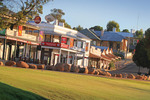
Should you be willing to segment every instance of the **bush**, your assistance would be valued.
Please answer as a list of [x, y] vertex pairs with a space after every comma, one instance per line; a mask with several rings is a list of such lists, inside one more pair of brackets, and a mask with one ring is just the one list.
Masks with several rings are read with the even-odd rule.
[[33, 69], [37, 69], [37, 65], [33, 64], [29, 64], [29, 68]]
[[29, 68], [29, 66], [26, 62], [20, 61], [16, 63], [16, 66], [19, 67], [25, 68]]
[[79, 71], [79, 70], [78, 66], [76, 66], [72, 65], [71, 68], [70, 72], [74, 72], [78, 73]]
[[118, 56], [122, 58], [120, 59], [124, 59], [124, 55], [119, 53], [114, 53], [115, 56]]
[[110, 71], [111, 70], [112, 70], [116, 68], [116, 67], [113, 61], [112, 60], [109, 64]]
[[3, 66], [4, 65], [2, 61], [0, 61], [0, 66]]
[[12, 61], [7, 61], [5, 64], [5, 66], [12, 66], [16, 65], [16, 62]]
[[37, 69], [44, 69], [45, 67], [45, 65], [37, 65]]

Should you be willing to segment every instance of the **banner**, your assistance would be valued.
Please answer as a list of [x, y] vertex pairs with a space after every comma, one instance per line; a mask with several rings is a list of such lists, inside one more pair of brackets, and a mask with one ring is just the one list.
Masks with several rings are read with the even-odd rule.
[[67, 43], [67, 38], [66, 37], [62, 37], [61, 39], [61, 43]]
[[18, 36], [22, 36], [22, 26], [18, 26]]
[[43, 41], [44, 37], [42, 36], [44, 36], [44, 32], [42, 31], [40, 31], [39, 36], [39, 41]]
[[70, 48], [74, 46], [74, 39], [70, 39]]
[[6, 29], [2, 29], [1, 31], [0, 29], [0, 35], [5, 35], [6, 31]]

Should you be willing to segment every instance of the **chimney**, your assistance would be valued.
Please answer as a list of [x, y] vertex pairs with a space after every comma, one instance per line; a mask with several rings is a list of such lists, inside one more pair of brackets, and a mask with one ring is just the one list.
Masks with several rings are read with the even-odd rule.
[[58, 20], [56, 19], [54, 23], [54, 25], [58, 25]]
[[104, 30], [101, 30], [101, 36], [105, 35], [104, 34]]
[[60, 26], [64, 27], [64, 23], [63, 22], [59, 22], [59, 26]]
[[135, 30], [133, 29], [131, 29], [131, 33], [135, 33]]
[[89, 29], [92, 31], [94, 31], [94, 29]]
[[114, 32], [116, 32], [116, 28], [114, 26], [113, 31]]

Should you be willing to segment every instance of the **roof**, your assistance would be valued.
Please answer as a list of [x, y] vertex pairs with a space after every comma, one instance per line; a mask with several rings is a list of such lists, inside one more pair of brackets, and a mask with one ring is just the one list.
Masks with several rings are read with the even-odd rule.
[[101, 36], [101, 31], [95, 31], [95, 34], [99, 37], [100, 37], [101, 40], [106, 41], [114, 41], [121, 42], [124, 38], [125, 40], [125, 37], [121, 35], [118, 34], [118, 33], [110, 31], [104, 31], [103, 36]]
[[79, 32], [75, 30], [67, 28], [60, 26], [47, 23], [42, 21], [40, 24], [35, 24], [34, 21], [27, 21], [31, 24], [37, 26], [39, 26], [41, 31], [44, 31], [45, 34], [51, 34], [56, 35], [54, 34], [59, 35], [68, 36], [73, 37], [78, 39], [82, 39], [80, 38], [85, 39], [92, 40], [90, 38]]
[[78, 32], [80, 32], [91, 39], [101, 40], [100, 39], [100, 38], [90, 30], [88, 29], [84, 29], [80, 31]]
[[118, 34], [123, 36], [124, 37], [134, 37], [133, 33], [123, 32], [115, 32]]
[[99, 46], [95, 46], [93, 47], [101, 49], [102, 53], [103, 52], [105, 48], [106, 51], [108, 48], [109, 47]]

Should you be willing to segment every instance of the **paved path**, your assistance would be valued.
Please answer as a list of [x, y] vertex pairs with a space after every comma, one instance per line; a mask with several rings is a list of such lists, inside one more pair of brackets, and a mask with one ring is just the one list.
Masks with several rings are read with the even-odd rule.
[[[139, 69], [139, 67], [137, 67], [135, 63], [134, 64], [133, 62], [129, 64], [118, 70], [112, 71], [108, 71], [111, 73], [130, 73], [137, 74], [137, 73]], [[149, 70], [146, 68], [140, 68], [141, 73], [144, 74], [148, 72]]]

